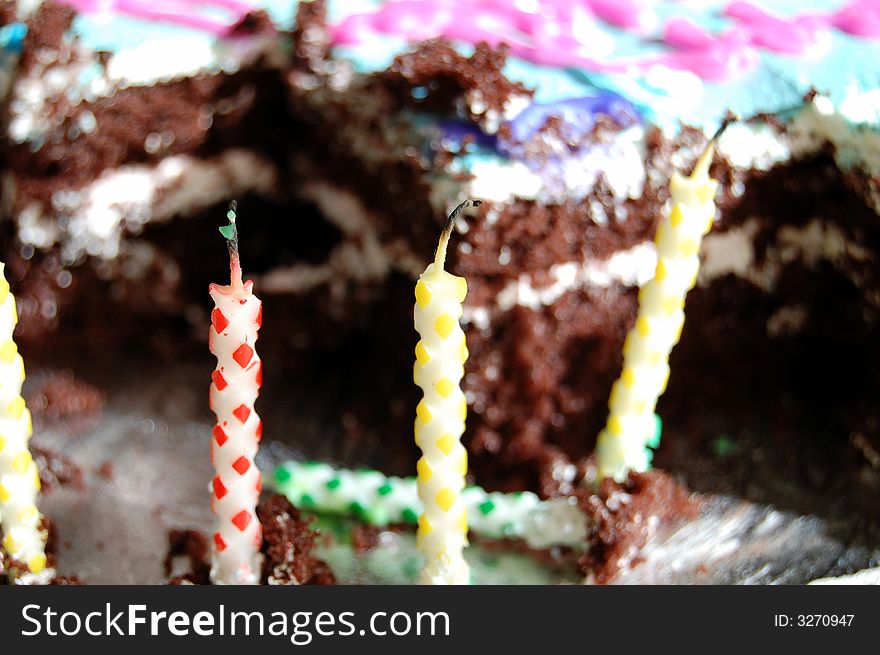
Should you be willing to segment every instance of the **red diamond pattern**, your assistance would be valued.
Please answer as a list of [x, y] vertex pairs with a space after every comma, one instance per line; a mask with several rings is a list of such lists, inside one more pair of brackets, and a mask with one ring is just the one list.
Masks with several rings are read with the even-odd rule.
[[211, 321], [215, 331], [219, 334], [229, 325], [229, 321], [217, 307], [212, 312], [211, 317]]
[[232, 463], [232, 467], [238, 474], [243, 476], [248, 470], [250, 468], [250, 464], [249, 460], [245, 456], [241, 456]]
[[263, 428], [262, 423], [260, 420], [255, 430], [255, 435], [258, 442], [261, 441], [263, 434]]
[[263, 377], [263, 368], [262, 361], [260, 361], [255, 378], [256, 384], [259, 389], [262, 385]]
[[258, 313], [256, 319], [256, 324], [258, 328], [261, 327], [262, 323], [262, 305], [261, 305], [258, 311]]
[[220, 425], [216, 425], [213, 429], [213, 435], [219, 447], [221, 447], [225, 444], [228, 439], [228, 437]]
[[233, 353], [233, 359], [244, 369], [251, 360], [253, 356], [253, 349], [247, 344], [241, 344]]
[[216, 498], [220, 501], [227, 493], [227, 488], [223, 484], [221, 479], [219, 476], [215, 476], [212, 481], [214, 493]]
[[212, 374], [212, 379], [217, 390], [220, 391], [224, 390], [228, 384], [222, 374], [219, 370], [215, 370]]
[[251, 515], [246, 510], [242, 510], [236, 514], [231, 518], [231, 522], [241, 531], [244, 532], [251, 520]]
[[251, 411], [245, 404], [241, 404], [241, 405], [232, 411], [232, 413], [241, 423], [245, 423], [250, 415]]
[[226, 549], [226, 544], [219, 533], [214, 533], [214, 538], [215, 546], [220, 553]]
[[262, 489], [262, 475], [258, 474], [256, 485], [256, 489], [257, 493], [261, 493]]

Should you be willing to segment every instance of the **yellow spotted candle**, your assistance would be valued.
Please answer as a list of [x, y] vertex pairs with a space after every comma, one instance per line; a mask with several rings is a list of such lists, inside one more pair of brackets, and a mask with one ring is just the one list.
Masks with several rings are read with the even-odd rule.
[[657, 427], [654, 411], [659, 397], [665, 390], [670, 374], [669, 355], [680, 337], [685, 318], [684, 306], [686, 294], [695, 284], [700, 264], [699, 251], [702, 239], [711, 229], [716, 211], [714, 199], [718, 182], [709, 177], [709, 170], [719, 130], [697, 162], [691, 175], [687, 178], [675, 172], [670, 182], [671, 212], [660, 221], [655, 238], [658, 260], [654, 276], [640, 291], [638, 317], [624, 344], [624, 362], [622, 372], [611, 391], [607, 424], [599, 436], [597, 447], [598, 478], [611, 477], [621, 482], [631, 470], [642, 471], [649, 469], [651, 455], [648, 446], [653, 440]]
[[21, 389], [25, 376], [23, 360], [12, 337], [17, 320], [16, 303], [4, 274], [5, 265], [0, 262], [0, 524], [2, 528], [2, 546], [7, 555], [27, 569], [30, 574], [37, 575], [45, 571], [47, 559], [45, 553], [47, 534], [42, 523], [42, 517], [36, 506], [36, 498], [40, 488], [38, 470], [29, 450], [28, 441], [32, 433], [31, 416], [21, 395]]
[[262, 363], [254, 348], [262, 318], [261, 301], [252, 293], [253, 281], [243, 282], [238, 252], [234, 202], [228, 213], [229, 225], [219, 229], [229, 244], [231, 268], [231, 284], [226, 286], [210, 284], [210, 294], [215, 303], [209, 330], [209, 348], [218, 360], [210, 388], [210, 405], [217, 418], [211, 440], [211, 459], [216, 472], [211, 484], [212, 506], [217, 522], [213, 540], [211, 579], [214, 584], [256, 584], [260, 581], [262, 530], [255, 511], [261, 488], [261, 474], [254, 461], [262, 435], [262, 424], [254, 408], [262, 381]]
[[434, 260], [421, 275], [415, 287], [414, 323], [420, 339], [415, 348], [414, 380], [424, 394], [417, 407], [414, 440], [423, 453], [417, 464], [418, 494], [424, 508], [418, 522], [417, 543], [426, 560], [421, 578], [422, 584], [469, 584], [469, 568], [463, 557], [468, 531], [466, 509], [461, 496], [467, 469], [467, 453], [460, 440], [465, 427], [467, 404], [460, 386], [468, 353], [464, 333], [459, 324], [467, 291], [467, 281], [444, 270], [447, 246], [457, 215], [466, 207], [479, 205], [480, 201], [465, 201], [452, 212], [443, 231]]

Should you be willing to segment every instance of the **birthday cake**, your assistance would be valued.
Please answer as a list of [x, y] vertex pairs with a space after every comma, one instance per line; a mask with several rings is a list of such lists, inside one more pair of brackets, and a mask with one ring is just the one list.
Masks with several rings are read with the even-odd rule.
[[718, 136], [710, 174], [718, 183], [714, 226], [702, 241], [697, 286], [688, 294], [683, 332], [671, 358], [669, 384], [657, 410], [670, 434], [682, 439], [720, 416], [737, 426], [783, 425], [789, 434], [815, 429], [831, 435], [860, 463], [880, 463], [880, 425], [873, 397], [877, 389], [878, 225], [880, 6], [869, 0], [834, 2], [562, 2], [329, 1], [90, 2], [49, 0], [0, 4], [4, 64], [3, 259], [20, 302], [18, 338], [28, 361], [45, 362], [69, 352], [145, 346], [158, 354], [204, 349], [206, 288], [225, 264], [212, 237], [229, 201], [237, 198], [244, 262], [266, 309], [260, 355], [286, 374], [291, 398], [334, 397], [334, 419], [323, 427], [345, 446], [329, 458], [407, 476], [418, 458], [411, 427], [420, 395], [409, 374], [413, 360], [413, 284], [433, 256], [439, 231], [451, 209], [469, 197], [483, 204], [460, 215], [449, 250], [447, 270], [468, 280], [462, 318], [469, 353], [464, 376], [469, 474], [489, 492], [530, 490], [545, 498], [580, 495], [580, 505], [606, 522], [590, 534], [611, 554], [640, 512], [613, 515], [605, 501], [619, 493], [654, 497], [651, 512], [684, 513], [687, 503], [666, 479], [651, 473], [585, 498], [581, 481], [596, 479], [594, 448], [606, 422], [612, 385], [621, 374], [627, 333], [637, 324], [639, 289], [657, 273], [656, 225], [670, 210], [670, 181], [676, 171], [688, 174], [729, 111], [742, 118]]

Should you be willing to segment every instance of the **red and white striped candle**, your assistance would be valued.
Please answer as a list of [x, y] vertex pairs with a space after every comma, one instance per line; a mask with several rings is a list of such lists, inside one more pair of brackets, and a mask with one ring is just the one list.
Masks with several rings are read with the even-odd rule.
[[217, 527], [213, 537], [211, 579], [214, 584], [257, 584], [260, 580], [262, 531], [255, 511], [262, 484], [261, 474], [254, 461], [262, 435], [262, 424], [254, 408], [262, 381], [262, 363], [254, 348], [262, 318], [261, 301], [252, 293], [253, 281], [242, 282], [235, 218], [234, 203], [228, 213], [230, 224], [219, 229], [228, 242], [230, 254], [231, 283], [227, 286], [211, 284], [209, 290], [214, 303], [209, 331], [209, 348], [218, 360], [210, 388], [210, 405], [217, 418], [211, 442], [211, 457], [215, 472], [211, 486], [212, 508], [217, 520]]

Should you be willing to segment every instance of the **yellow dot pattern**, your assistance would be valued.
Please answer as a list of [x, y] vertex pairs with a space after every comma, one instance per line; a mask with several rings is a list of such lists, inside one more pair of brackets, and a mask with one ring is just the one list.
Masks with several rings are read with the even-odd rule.
[[457, 323], [449, 314], [444, 313], [435, 320], [435, 329], [440, 338], [444, 340], [448, 339], [457, 324]]
[[668, 361], [672, 349], [680, 338], [685, 316], [684, 309], [687, 292], [695, 285], [699, 269], [699, 251], [702, 238], [711, 228], [715, 214], [714, 199], [718, 183], [707, 175], [714, 151], [711, 145], [700, 159], [690, 177], [674, 174], [670, 184], [672, 206], [668, 216], [660, 220], [655, 238], [658, 260], [654, 277], [640, 291], [638, 316], [624, 343], [624, 363], [620, 377], [613, 385], [609, 399], [609, 418], [597, 442], [597, 461], [599, 476], [623, 480], [630, 470], [642, 471], [650, 467], [647, 445], [655, 430], [653, 414], [659, 397], [666, 389], [670, 372]]
[[452, 382], [447, 377], [443, 377], [435, 384], [435, 388], [437, 391], [444, 399], [449, 397], [455, 388]]
[[20, 475], [24, 475], [28, 470], [32, 460], [30, 453], [27, 451], [20, 451], [12, 460], [12, 469]]
[[0, 262], [0, 527], [3, 537], [0, 543], [7, 554], [35, 574], [41, 573], [46, 567], [45, 543], [47, 535], [42, 527], [43, 521], [35, 502], [40, 488], [38, 469], [28, 449], [28, 440], [32, 433], [31, 416], [20, 393], [25, 374], [23, 360], [13, 339], [13, 332], [18, 319], [15, 298], [10, 292], [4, 265]]
[[448, 434], [446, 434], [436, 440], [436, 445], [445, 456], [449, 456], [455, 446], [458, 442], [455, 438]]
[[418, 523], [417, 542], [426, 559], [421, 581], [434, 584], [468, 584], [469, 572], [462, 554], [467, 542], [467, 522], [465, 508], [461, 495], [467, 470], [467, 454], [460, 441], [465, 425], [467, 403], [461, 385], [468, 352], [464, 333], [459, 323], [467, 290], [466, 281], [443, 270], [432, 263], [416, 283], [414, 315], [415, 327], [421, 338], [415, 349], [414, 380], [424, 394], [416, 409], [415, 440], [423, 454], [417, 464], [418, 493], [424, 508]]
[[12, 363], [18, 352], [17, 346], [12, 339], [6, 339], [0, 347], [0, 358], [7, 363]]
[[416, 283], [415, 293], [416, 301], [418, 306], [423, 309], [427, 306], [431, 299], [432, 295], [426, 284], [420, 280]]
[[456, 500], [456, 493], [450, 489], [446, 487], [438, 492], [435, 498], [436, 504], [445, 512], [449, 512]]
[[421, 366], [425, 366], [430, 360], [430, 356], [427, 350], [420, 340], [417, 345], [415, 351], [417, 364]]

